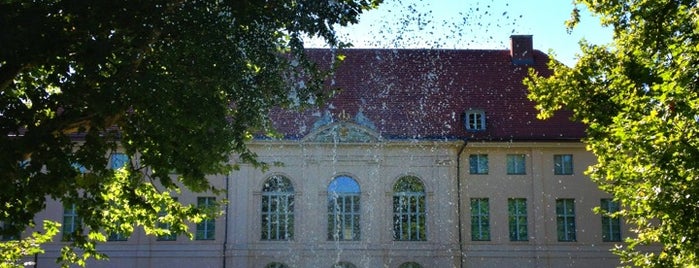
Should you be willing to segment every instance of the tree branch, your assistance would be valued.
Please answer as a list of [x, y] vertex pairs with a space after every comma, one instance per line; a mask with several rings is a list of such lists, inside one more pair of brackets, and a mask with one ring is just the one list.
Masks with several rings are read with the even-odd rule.
[[16, 76], [24, 69], [30, 65], [25, 65], [23, 66], [18, 64], [10, 63], [6, 63], [1, 65], [0, 66], [0, 92], [4, 92], [6, 88], [10, 85]]

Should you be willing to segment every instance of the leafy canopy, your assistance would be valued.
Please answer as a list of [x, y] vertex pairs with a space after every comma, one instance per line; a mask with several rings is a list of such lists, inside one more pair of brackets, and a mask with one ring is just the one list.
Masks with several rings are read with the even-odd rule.
[[[298, 1], [273, 0], [161, 1], [80, 1], [46, 0], [32, 1], [0, 0], [0, 96], [0, 234], [15, 235], [32, 226], [34, 215], [45, 208], [47, 197], [75, 205], [82, 224], [75, 233], [67, 234], [73, 245], [84, 249], [81, 257], [66, 248], [64, 259], [69, 262], [84, 262], [84, 256], [102, 256], [94, 251], [94, 241], [105, 240], [100, 231], [130, 234], [135, 225], [143, 226], [147, 233], [186, 232], [186, 221], [199, 221], [210, 213], [177, 203], [171, 196], [182, 186], [194, 191], [214, 191], [205, 177], [209, 174], [226, 174], [240, 161], [259, 164], [244, 143], [256, 133], [271, 132], [266, 115], [275, 107], [299, 108], [321, 102], [331, 93], [322, 86], [325, 76], [333, 69], [316, 65], [305, 58], [303, 38], [307, 36], [323, 38], [331, 47], [340, 48], [346, 46], [336, 38], [334, 27], [355, 23], [362, 12], [376, 7], [381, 0]], [[123, 169], [115, 170], [108, 167], [109, 154], [118, 151], [125, 153], [131, 159]], [[174, 227], [168, 230], [158, 229], [156, 224], [165, 221]], [[162, 209], [173, 217], [158, 217]], [[228, 159], [235, 154], [240, 159]]]
[[[535, 76], [526, 82], [531, 91], [530, 98], [535, 101], [542, 117], [548, 117], [555, 111], [564, 107], [574, 112], [574, 118], [588, 125], [586, 142], [588, 147], [598, 158], [598, 163], [587, 171], [604, 191], [611, 193], [625, 208], [616, 215], [626, 219], [634, 233], [623, 246], [615, 251], [626, 265], [650, 267], [695, 267], [699, 265], [699, 10], [697, 0], [618, 1], [602, 0], [575, 0], [576, 4], [583, 4], [600, 17], [603, 24], [614, 28], [613, 44], [602, 46], [581, 43], [582, 53], [577, 64], [571, 68], [552, 62], [554, 75], [548, 78]], [[569, 25], [574, 26], [579, 18], [576, 8]], [[650, 250], [643, 245], [659, 245], [659, 250]]]

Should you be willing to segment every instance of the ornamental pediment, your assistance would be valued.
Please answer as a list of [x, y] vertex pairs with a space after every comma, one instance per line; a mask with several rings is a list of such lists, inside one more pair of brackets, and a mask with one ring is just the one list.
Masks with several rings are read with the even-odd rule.
[[304, 142], [337, 143], [368, 143], [381, 141], [378, 133], [372, 129], [373, 123], [366, 121], [365, 117], [360, 112], [352, 119], [343, 111], [338, 117], [339, 121], [333, 120], [332, 115], [326, 114], [330, 118], [321, 118], [314, 125], [314, 130], [301, 140]]

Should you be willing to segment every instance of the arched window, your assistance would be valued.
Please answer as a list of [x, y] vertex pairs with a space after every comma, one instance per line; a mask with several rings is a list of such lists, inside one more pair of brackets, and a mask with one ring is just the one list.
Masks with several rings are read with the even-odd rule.
[[357, 267], [353, 264], [348, 262], [339, 262], [335, 264], [334, 263], [333, 268], [355, 268]]
[[344, 176], [338, 176], [328, 185], [328, 240], [360, 240], [360, 188], [358, 183], [350, 177]]
[[424, 186], [420, 179], [414, 176], [406, 176], [401, 178], [394, 184], [393, 191], [393, 220], [394, 240], [403, 241], [422, 241], [426, 240], [426, 212], [425, 191]]
[[266, 265], [265, 268], [288, 268], [288, 266], [286, 264], [277, 262], [273, 262]]
[[401, 268], [421, 268], [423, 267], [419, 264], [415, 262], [405, 262], [398, 267]]
[[294, 229], [294, 188], [289, 179], [283, 176], [275, 175], [266, 180], [262, 190], [261, 223], [261, 236], [262, 240], [288, 240], [293, 239]]

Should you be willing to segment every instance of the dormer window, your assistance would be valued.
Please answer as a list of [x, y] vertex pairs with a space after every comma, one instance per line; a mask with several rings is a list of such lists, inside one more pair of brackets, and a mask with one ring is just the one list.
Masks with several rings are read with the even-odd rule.
[[486, 129], [486, 118], [485, 114], [483, 110], [467, 110], [464, 119], [465, 127], [467, 131], [482, 131]]

